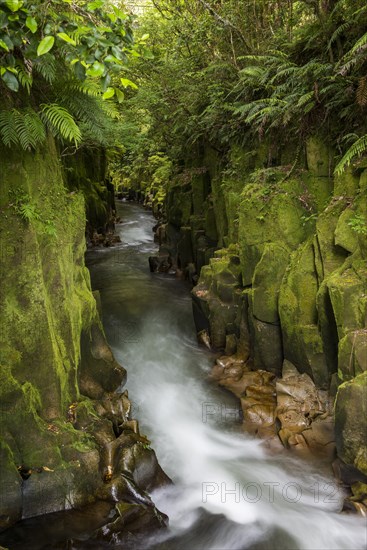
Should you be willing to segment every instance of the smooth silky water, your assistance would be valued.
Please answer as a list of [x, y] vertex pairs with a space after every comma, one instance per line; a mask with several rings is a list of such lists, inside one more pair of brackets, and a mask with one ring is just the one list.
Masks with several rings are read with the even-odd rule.
[[[366, 525], [364, 519], [353, 515], [338, 514], [344, 496], [332, 479], [320, 474], [320, 469], [283, 453], [276, 455], [268, 453], [261, 442], [241, 432], [238, 400], [207, 380], [215, 357], [197, 344], [188, 285], [171, 275], [150, 274], [147, 257], [158, 252], [151, 233], [155, 221], [151, 214], [139, 206], [126, 203], [118, 203], [118, 213], [123, 222], [116, 227], [122, 242], [113, 248], [95, 249], [87, 253], [87, 261], [91, 272], [93, 288], [100, 291], [105, 331], [117, 359], [128, 371], [127, 388], [133, 403], [133, 414], [140, 422], [140, 431], [149, 437], [161, 465], [174, 482], [174, 486], [155, 492], [152, 496], [158, 508], [170, 517], [170, 527], [155, 537], [146, 538], [135, 550], [278, 550], [358, 550], [366, 547]], [[70, 539], [85, 540], [77, 548], [106, 548], [105, 544], [96, 545], [88, 540], [88, 534], [105, 521], [111, 509], [107, 503], [99, 503], [84, 511], [72, 511], [21, 522], [0, 537], [0, 544], [8, 545], [11, 550], [58, 548], [75, 548], [62, 542]]]
[[105, 331], [117, 359], [128, 371], [127, 387], [133, 402], [134, 413], [140, 422], [140, 429], [151, 440], [161, 465], [175, 485], [152, 495], [157, 507], [170, 517], [170, 529], [159, 538], [147, 540], [144, 546], [168, 550], [233, 550], [252, 549], [357, 550], [366, 546], [366, 524], [363, 518], [339, 513], [344, 495], [333, 480], [318, 473], [317, 468], [283, 453], [270, 455], [261, 442], [239, 431], [238, 399], [207, 381], [214, 356], [197, 345], [189, 287], [171, 275], [150, 274], [147, 257], [158, 252], [151, 233], [155, 221], [150, 213], [136, 205], [120, 203], [117, 210], [123, 221], [116, 228], [123, 242], [112, 249], [96, 250], [88, 255], [93, 285], [101, 294]]

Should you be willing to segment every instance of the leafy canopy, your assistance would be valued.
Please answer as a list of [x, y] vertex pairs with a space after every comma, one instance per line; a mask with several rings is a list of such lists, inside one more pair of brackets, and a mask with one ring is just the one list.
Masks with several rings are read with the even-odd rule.
[[118, 119], [117, 110], [104, 104], [113, 98], [119, 102], [123, 101], [126, 89], [137, 86], [127, 76], [129, 60], [146, 54], [146, 39], [134, 42], [132, 28], [134, 19], [117, 2], [65, 0], [44, 1], [0, 0], [0, 92], [3, 99], [0, 109], [0, 136], [6, 145], [19, 145], [26, 149], [36, 146], [44, 140], [46, 128], [64, 142], [73, 142], [77, 147], [83, 140], [101, 142], [110, 134], [111, 121]]
[[[139, 57], [133, 67], [133, 80], [139, 83], [138, 95], [125, 103], [126, 119], [130, 120], [127, 110], [134, 111], [135, 141], [131, 138], [126, 155], [126, 171], [131, 172], [131, 163], [145, 161], [155, 152], [167, 154], [177, 167], [183, 166], [185, 159], [196, 156], [194, 151], [206, 144], [221, 152], [224, 159], [233, 143], [245, 147], [249, 153], [256, 150], [261, 142], [271, 143], [274, 148], [295, 144], [299, 152], [310, 135], [318, 134], [340, 153], [337, 172], [341, 172], [353, 159], [367, 151], [367, 6], [364, 0], [242, 0], [153, 0], [154, 7], [140, 20], [140, 33], [150, 34], [154, 60]], [[295, 164], [300, 156], [298, 151], [295, 155]]]

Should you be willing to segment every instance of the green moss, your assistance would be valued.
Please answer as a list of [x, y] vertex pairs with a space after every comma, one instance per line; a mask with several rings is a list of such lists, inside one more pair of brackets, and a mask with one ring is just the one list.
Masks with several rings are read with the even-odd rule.
[[367, 370], [367, 329], [364, 329], [356, 331], [350, 332], [339, 341], [338, 352], [338, 375], [340, 380], [344, 382], [352, 379]]
[[366, 440], [367, 426], [367, 402], [366, 398], [367, 384], [367, 371], [350, 381], [343, 383], [338, 389], [335, 406], [335, 429], [337, 449], [339, 457], [346, 463], [354, 466], [362, 472], [367, 475], [367, 444]]
[[334, 151], [329, 148], [322, 139], [317, 136], [312, 136], [307, 141], [306, 147], [307, 165], [309, 172], [313, 175], [326, 178], [331, 177], [333, 170]]
[[359, 182], [359, 178], [354, 172], [352, 167], [347, 167], [341, 175], [336, 175], [334, 183], [334, 196], [341, 196], [354, 197], [358, 189]]
[[253, 306], [253, 314], [258, 320], [269, 323], [279, 323], [278, 306], [278, 300], [280, 287], [289, 259], [289, 250], [286, 248], [277, 244], [270, 243], [265, 245], [263, 254], [259, 262], [256, 266], [253, 279], [253, 292], [252, 296]]
[[[79, 398], [78, 373], [81, 351], [80, 346], [81, 332], [89, 330], [93, 323], [98, 323], [96, 305], [91, 289], [89, 273], [84, 264], [85, 242], [85, 209], [83, 196], [79, 193], [70, 194], [64, 185], [61, 168], [55, 147], [51, 139], [39, 153], [0, 152], [2, 168], [0, 172], [0, 206], [5, 214], [0, 217], [1, 247], [1, 268], [0, 319], [1, 329], [0, 393], [2, 405], [2, 438], [11, 450], [16, 465], [24, 464], [33, 467], [46, 466], [57, 471], [63, 468], [71, 471], [73, 467], [64, 462], [61, 451], [66, 435], [75, 452], [90, 450], [97, 447], [84, 434], [68, 427], [57, 434], [53, 430], [57, 422], [63, 425], [69, 405]], [[11, 190], [21, 194], [27, 194], [44, 221], [24, 220], [10, 205]], [[45, 225], [55, 227], [55, 232], [51, 234], [44, 230]]]
[[180, 184], [177, 184], [170, 187], [167, 195], [166, 210], [168, 222], [175, 226], [176, 228], [180, 228], [183, 225], [188, 225], [190, 221], [190, 217], [192, 213], [192, 196], [191, 189]]
[[289, 180], [285, 182], [271, 185], [264, 183], [256, 183], [248, 185], [244, 188], [239, 213], [239, 240], [241, 260], [243, 271], [243, 280], [245, 285], [251, 284], [256, 265], [260, 260], [263, 253], [265, 244], [272, 242], [293, 250], [305, 239], [312, 228], [302, 224], [302, 216], [305, 212], [300, 199], [304, 192], [303, 184], [297, 180]]
[[350, 221], [353, 217], [354, 213], [351, 209], [346, 209], [341, 215], [338, 220], [335, 230], [335, 244], [343, 248], [347, 251], [351, 253], [356, 252], [358, 245], [358, 236], [356, 232], [354, 232], [350, 225]]
[[350, 258], [340, 269], [335, 271], [327, 280], [327, 284], [337, 327], [338, 333], [340, 339], [352, 330], [363, 329], [365, 325], [366, 315], [367, 265], [366, 261]]

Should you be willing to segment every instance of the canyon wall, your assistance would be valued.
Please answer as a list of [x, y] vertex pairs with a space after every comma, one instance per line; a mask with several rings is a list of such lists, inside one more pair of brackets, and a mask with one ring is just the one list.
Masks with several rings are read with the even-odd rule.
[[[98, 293], [92, 293], [89, 272], [84, 263], [86, 218], [84, 194], [79, 190], [83, 172], [86, 178], [92, 165], [85, 166], [86, 159], [82, 157], [67, 164], [68, 182], [53, 139], [49, 138], [47, 144], [37, 152], [22, 152], [1, 148], [0, 195], [1, 274], [0, 309], [1, 342], [0, 371], [1, 433], [0, 528], [5, 529], [18, 520], [81, 506], [100, 500], [116, 503], [128, 501], [111, 532], [124, 530], [123, 523], [144, 515], [145, 523], [164, 525], [165, 520], [156, 511], [146, 491], [167, 481], [147, 440], [139, 434], [137, 422], [130, 417], [131, 406], [127, 393], [121, 391], [126, 379], [126, 370], [117, 363], [106, 341], [98, 310]], [[95, 185], [103, 186], [104, 176], [102, 167], [100, 173], [94, 173]], [[71, 173], [79, 184], [71, 187]], [[98, 201], [89, 200], [89, 212]], [[73, 171], [73, 162], [80, 168]]]
[[[367, 163], [362, 161], [341, 176], [333, 177], [334, 153], [316, 135], [307, 141], [306, 150], [300, 154], [299, 169], [291, 168], [297, 152], [291, 150], [277, 150], [275, 145], [264, 144], [251, 154], [237, 146], [231, 148], [228, 162], [224, 165], [220, 154], [208, 146], [192, 155], [184, 170], [171, 185], [166, 202], [166, 222], [157, 230], [161, 245], [157, 266], [171, 265], [186, 274], [193, 284], [193, 308], [198, 331], [208, 335], [211, 347], [238, 358], [256, 370], [267, 371], [280, 379], [285, 365], [293, 365], [300, 376], [307, 376], [317, 390], [326, 391], [334, 398], [335, 436], [338, 455], [347, 468], [355, 468], [363, 477], [367, 475], [366, 417], [367, 361], [367, 322], [366, 317], [367, 295]], [[296, 445], [301, 440], [293, 437], [288, 440]]]

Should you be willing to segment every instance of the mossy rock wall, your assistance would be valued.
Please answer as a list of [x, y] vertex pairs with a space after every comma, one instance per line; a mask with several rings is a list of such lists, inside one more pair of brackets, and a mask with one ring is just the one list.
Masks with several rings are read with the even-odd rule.
[[[107, 468], [113, 473], [113, 465], [107, 465], [104, 456], [114, 456], [121, 447], [112, 428], [112, 420], [120, 424], [126, 420], [121, 407], [125, 399], [113, 393], [125, 382], [126, 372], [114, 359], [103, 333], [95, 298], [91, 290], [89, 271], [84, 265], [86, 219], [84, 198], [81, 192], [70, 191], [64, 183], [62, 167], [53, 139], [49, 139], [43, 150], [30, 153], [0, 150], [0, 203], [1, 284], [0, 291], [0, 382], [1, 424], [0, 531], [20, 519], [84, 505], [102, 494], [105, 499], [112, 490], [104, 481], [103, 472]], [[111, 411], [122, 411], [116, 420], [106, 404], [105, 399], [116, 401]], [[105, 445], [112, 445], [114, 450], [108, 453], [104, 451]]]
[[[202, 269], [198, 284], [193, 291], [195, 310], [201, 328], [208, 331], [213, 347], [228, 350], [228, 338], [236, 337], [237, 355], [242, 349], [254, 368], [270, 370], [277, 375], [284, 359], [292, 362], [300, 372], [308, 374], [322, 390], [358, 379], [367, 371], [367, 170], [363, 163], [333, 179], [334, 152], [316, 136], [308, 140], [304, 157], [304, 168], [285, 179], [288, 168], [282, 166], [266, 168], [266, 161], [271, 151], [268, 145], [260, 148], [257, 155], [249, 154], [238, 146], [233, 147], [225, 171], [213, 171], [212, 192], [217, 198], [223, 196], [222, 212], [216, 220], [218, 228], [218, 246], [230, 247], [215, 251], [215, 259]], [[342, 384], [340, 391], [336, 421], [341, 459], [358, 466], [358, 446], [353, 435], [352, 398], [360, 408], [363, 390]], [[238, 280], [225, 281], [233, 253], [237, 257]], [[291, 159], [291, 154], [280, 151], [278, 158]], [[224, 211], [227, 222], [226, 227], [221, 219]], [[221, 230], [225, 226], [227, 232], [224, 236]]]
[[107, 164], [106, 151], [102, 147], [91, 150], [87, 149], [82, 149], [71, 155], [66, 155], [62, 157], [63, 178], [70, 191], [78, 191], [84, 194], [87, 222], [86, 228], [88, 236], [92, 237], [94, 232], [104, 234], [114, 229], [115, 210], [116, 212], [114, 193], [114, 187], [107, 177]]

